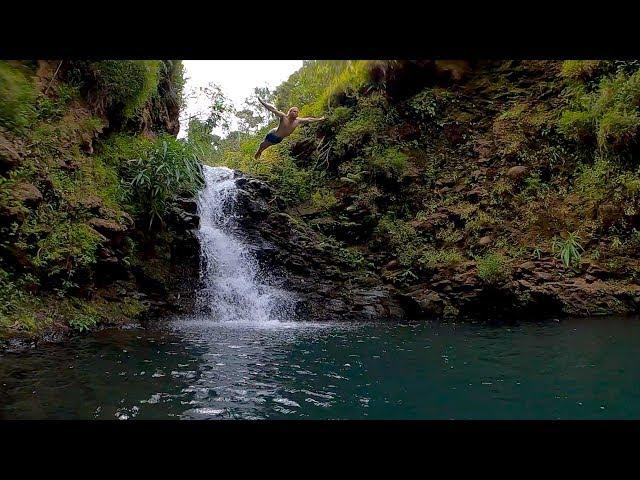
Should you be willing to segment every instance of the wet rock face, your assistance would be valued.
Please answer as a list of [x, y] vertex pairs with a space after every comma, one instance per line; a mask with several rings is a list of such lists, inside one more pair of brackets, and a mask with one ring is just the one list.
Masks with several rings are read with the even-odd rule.
[[[322, 245], [327, 240], [317, 232], [330, 229], [332, 236], [339, 232], [333, 219], [310, 219], [311, 228], [287, 215], [283, 204], [269, 185], [258, 180], [241, 177], [236, 181], [241, 190], [236, 215], [247, 236], [259, 245], [256, 252], [258, 260], [268, 268], [280, 273], [286, 278], [285, 287], [299, 295], [297, 311], [300, 318], [315, 320], [352, 320], [444, 318], [495, 319], [512, 320], [527, 318], [536, 319], [565, 315], [583, 316], [637, 311], [640, 300], [640, 286], [618, 289], [606, 282], [607, 273], [593, 265], [584, 265], [584, 275], [574, 275], [567, 271], [558, 259], [546, 258], [523, 261], [513, 267], [509, 278], [493, 285], [479, 278], [475, 261], [464, 262], [451, 271], [435, 271], [426, 281], [401, 288], [388, 283], [374, 271], [358, 272], [342, 264], [330, 247]], [[412, 226], [419, 230], [429, 231], [449, 216], [442, 212], [438, 212]], [[478, 247], [488, 249], [494, 240], [490, 234], [478, 238]], [[394, 260], [381, 266], [381, 273], [397, 270], [400, 265]]]
[[282, 274], [285, 279], [285, 287], [298, 295], [299, 299], [296, 309], [299, 318], [309, 320], [369, 320], [385, 318], [401, 318], [405, 313], [396, 297], [395, 288], [377, 280], [371, 281], [343, 272], [337, 267], [335, 258], [322, 248], [322, 239], [315, 231], [304, 228], [284, 211], [284, 204], [269, 185], [259, 180], [240, 177], [235, 181], [239, 188], [235, 213], [247, 236], [259, 244], [256, 254], [259, 261], [268, 268]]

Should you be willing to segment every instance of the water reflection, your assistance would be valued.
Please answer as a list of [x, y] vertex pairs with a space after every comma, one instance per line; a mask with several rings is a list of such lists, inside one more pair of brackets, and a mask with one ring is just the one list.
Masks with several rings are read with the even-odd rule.
[[65, 344], [42, 347], [29, 353], [0, 355], [0, 418], [178, 419], [369, 418], [401, 419], [406, 418], [471, 419], [494, 418], [640, 418], [640, 367], [636, 360], [640, 351], [640, 323], [635, 319], [601, 319], [516, 325], [507, 328], [464, 324], [341, 324], [216, 322], [204, 319], [184, 318], [170, 324], [170, 331], [106, 331]]

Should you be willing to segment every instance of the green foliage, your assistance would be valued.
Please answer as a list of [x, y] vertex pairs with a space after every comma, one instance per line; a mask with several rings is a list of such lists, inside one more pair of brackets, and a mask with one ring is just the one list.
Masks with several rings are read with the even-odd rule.
[[302, 116], [319, 116], [329, 107], [335, 104], [335, 99], [338, 94], [347, 93], [353, 94], [369, 82], [369, 71], [375, 62], [360, 60], [313, 60], [304, 62], [302, 68], [290, 76], [290, 78], [276, 89], [275, 95], [277, 99], [276, 103], [279, 108], [284, 109], [294, 106], [300, 107]]
[[46, 268], [49, 273], [54, 275], [65, 271], [70, 278], [76, 270], [88, 267], [95, 263], [98, 246], [104, 241], [104, 237], [84, 223], [72, 224], [65, 222], [52, 225], [53, 230], [38, 242], [38, 251], [33, 265], [42, 268]]
[[602, 60], [568, 60], [563, 62], [561, 70], [562, 76], [566, 79], [574, 81], [584, 81], [593, 77], [597, 72], [602, 63]]
[[619, 202], [624, 202], [625, 209], [632, 208], [640, 190], [640, 171], [623, 171], [612, 159], [599, 157], [591, 164], [582, 164], [577, 168], [578, 174], [574, 184], [576, 193], [585, 199], [595, 203], [599, 203], [608, 200]]
[[0, 125], [13, 130], [19, 130], [29, 125], [33, 120], [35, 112], [34, 106], [36, 97], [36, 93], [35, 88], [31, 80], [23, 73], [21, 69], [11, 65], [6, 61], [0, 61]]
[[332, 110], [327, 118], [327, 124], [334, 128], [334, 129], [342, 127], [351, 117], [353, 113], [352, 109], [348, 107], [342, 106], [338, 106]]
[[316, 190], [311, 197], [311, 202], [314, 207], [323, 210], [329, 210], [335, 206], [336, 206], [338, 202], [333, 192], [326, 188]]
[[184, 88], [185, 84], [184, 71], [184, 63], [180, 60], [163, 60], [160, 65], [160, 78], [157, 95], [161, 95], [166, 102], [170, 102], [180, 107], [184, 107], [185, 101]]
[[448, 97], [448, 92], [445, 90], [434, 88], [427, 88], [411, 98], [407, 103], [408, 106], [414, 118], [421, 120], [423, 122], [427, 122], [433, 120], [441, 113], [443, 101]]
[[638, 110], [640, 103], [640, 69], [629, 75], [621, 71], [615, 75], [602, 78], [599, 83], [597, 90], [589, 93], [579, 88], [572, 91], [574, 107], [563, 112], [558, 124], [559, 131], [569, 138], [574, 140], [583, 141], [590, 138], [596, 138], [600, 149], [618, 151], [633, 143], [636, 139], [640, 123], [640, 116]]
[[[199, 152], [194, 146], [168, 135], [162, 135], [153, 141], [140, 140], [136, 142], [124, 142], [125, 148], [120, 152], [128, 159], [123, 166], [123, 173], [125, 185], [129, 188], [130, 198], [139, 205], [149, 220], [149, 228], [155, 219], [162, 221], [173, 201], [180, 193], [194, 193], [203, 186], [203, 181], [199, 158]], [[127, 149], [134, 148], [137, 142], [138, 148], [133, 151]]]
[[394, 248], [400, 248], [409, 244], [416, 237], [416, 232], [409, 222], [394, 218], [393, 216], [388, 214], [383, 217], [379, 222], [376, 228], [376, 233], [386, 238], [390, 246]]
[[374, 172], [381, 173], [389, 177], [397, 177], [402, 175], [406, 171], [409, 157], [396, 148], [389, 147], [381, 150], [377, 149], [372, 152], [369, 157], [369, 162]]
[[575, 182], [576, 190], [585, 198], [595, 201], [602, 201], [608, 194], [609, 179], [614, 175], [615, 167], [610, 160], [599, 158], [591, 165], [582, 164], [578, 169], [579, 174]]
[[98, 316], [94, 314], [77, 313], [69, 318], [69, 324], [72, 328], [81, 333], [89, 331], [96, 326], [99, 320]]
[[564, 238], [554, 238], [552, 250], [562, 261], [565, 268], [575, 267], [579, 266], [584, 249], [580, 243], [581, 239], [575, 232], [570, 232], [565, 235]]
[[386, 121], [387, 115], [386, 108], [386, 101], [380, 96], [374, 95], [369, 97], [363, 98], [359, 101], [356, 115], [351, 119], [340, 129], [335, 137], [335, 144], [334, 151], [339, 157], [349, 151], [354, 151], [361, 147], [366, 143], [370, 143], [375, 144], [379, 138], [386, 133]]
[[577, 141], [585, 141], [592, 137], [597, 124], [597, 118], [592, 111], [586, 110], [580, 111], [564, 110], [558, 123], [558, 128], [560, 132], [570, 139]]
[[511, 271], [508, 259], [503, 255], [499, 253], [488, 253], [482, 257], [476, 259], [477, 265], [477, 273], [479, 278], [483, 281], [489, 284], [494, 285], [507, 281], [510, 277]]
[[600, 120], [597, 134], [598, 146], [605, 148], [609, 145], [616, 147], [621, 147], [630, 144], [635, 138], [640, 127], [640, 117], [637, 111], [630, 112], [628, 111], [622, 111], [610, 110], [605, 113]]
[[106, 60], [92, 63], [91, 67], [95, 76], [99, 94], [107, 108], [116, 107], [121, 109], [123, 114], [127, 118], [132, 117], [141, 109], [157, 90], [161, 65], [161, 61], [151, 60]]
[[425, 250], [424, 250], [420, 256], [418, 261], [421, 267], [428, 270], [434, 270], [440, 268], [449, 268], [454, 267], [462, 262], [464, 259], [458, 251], [454, 249], [436, 249], [430, 248]]
[[53, 97], [51, 97], [41, 94], [37, 97], [36, 105], [37, 115], [38, 119], [52, 121], [59, 120], [63, 116], [67, 109], [68, 104], [75, 98], [79, 97], [79, 92], [78, 88], [65, 83], [61, 83], [51, 90]]

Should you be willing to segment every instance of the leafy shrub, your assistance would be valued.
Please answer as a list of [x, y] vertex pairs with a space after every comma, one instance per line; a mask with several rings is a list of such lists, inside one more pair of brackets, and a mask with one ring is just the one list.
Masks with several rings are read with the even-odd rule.
[[640, 103], [640, 69], [635, 72], [630, 75], [620, 72], [613, 76], [606, 77], [599, 81], [597, 90], [587, 93], [582, 89], [573, 90], [574, 107], [563, 112], [558, 124], [559, 131], [572, 140], [583, 141], [595, 137], [601, 150], [620, 150], [636, 141], [638, 130], [640, 126], [640, 116], [638, 110]]
[[486, 283], [494, 285], [506, 281], [510, 278], [510, 267], [508, 259], [500, 253], [488, 253], [485, 255], [477, 259], [477, 272], [479, 278]]
[[581, 254], [584, 250], [580, 243], [581, 239], [574, 231], [566, 234], [564, 238], [555, 238], [552, 247], [554, 253], [561, 259], [565, 268], [576, 267], [580, 264], [581, 258]]
[[155, 219], [162, 220], [173, 200], [181, 193], [194, 193], [203, 186], [204, 181], [202, 175], [198, 154], [194, 147], [169, 135], [162, 135], [125, 164], [125, 182], [130, 188], [130, 195], [142, 208], [143, 212], [149, 217], [149, 228]]
[[413, 115], [418, 119], [424, 122], [435, 119], [440, 112], [443, 100], [447, 98], [448, 94], [447, 90], [443, 90], [432, 88], [428, 88], [417, 94], [410, 99], [407, 104]]
[[561, 70], [562, 76], [567, 79], [577, 81], [582, 81], [590, 79], [598, 70], [602, 63], [600, 60], [568, 60], [563, 62]]
[[65, 271], [71, 276], [76, 270], [88, 267], [95, 263], [98, 246], [104, 241], [104, 237], [87, 225], [83, 223], [70, 224], [66, 222], [62, 222], [53, 225], [53, 230], [46, 236], [38, 242], [38, 252], [34, 261], [34, 266], [46, 268], [49, 273], [54, 275]]
[[107, 60], [93, 63], [91, 67], [96, 79], [99, 95], [107, 108], [115, 107], [120, 108], [126, 119], [135, 115], [145, 104], [157, 90], [158, 85], [161, 62], [153, 60], [136, 61], [132, 60]]
[[89, 331], [97, 325], [99, 319], [97, 315], [93, 315], [84, 313], [76, 313], [70, 317], [68, 321], [70, 326], [77, 331], [81, 333]]
[[34, 105], [36, 97], [36, 93], [34, 85], [24, 74], [20, 69], [12, 66], [7, 61], [0, 61], [0, 125], [15, 130], [23, 128], [31, 122], [35, 114]]
[[376, 228], [376, 233], [384, 238], [390, 247], [397, 251], [404, 248], [408, 248], [416, 237], [416, 231], [409, 223], [398, 219], [394, 219], [391, 215], [386, 215], [381, 219]]
[[369, 263], [360, 251], [353, 247], [349, 247], [347, 248], [338, 248], [335, 252], [339, 259], [353, 269], [358, 270], [373, 266], [370, 262]]
[[637, 111], [632, 111], [634, 112], [610, 110], [601, 117], [597, 134], [598, 146], [605, 148], [608, 146], [618, 149], [626, 145], [630, 144], [635, 137], [640, 127], [640, 117]]
[[421, 255], [418, 261], [421, 266], [426, 269], [431, 270], [439, 268], [450, 268], [459, 264], [464, 260], [461, 254], [457, 250], [451, 249], [440, 250], [436, 249], [426, 249]]
[[562, 114], [558, 124], [558, 130], [568, 138], [577, 141], [585, 141], [592, 137], [597, 123], [597, 118], [592, 111], [585, 110], [583, 111], [575, 111], [567, 110], [562, 112]]
[[404, 173], [407, 167], [409, 157], [395, 148], [390, 147], [372, 154], [370, 156], [369, 162], [375, 172], [381, 173], [390, 176], [399, 176]]
[[615, 171], [615, 167], [611, 161], [605, 159], [599, 158], [592, 165], [583, 164], [578, 169], [579, 174], [575, 182], [576, 191], [584, 198], [595, 201], [602, 201], [609, 193], [609, 186], [610, 180], [613, 176]]
[[370, 105], [360, 109], [355, 117], [344, 125], [340, 130], [335, 137], [335, 153], [339, 156], [343, 155], [348, 151], [353, 151], [368, 141], [373, 139], [384, 130], [385, 122], [385, 111], [379, 106]]
[[324, 210], [328, 210], [334, 207], [338, 202], [335, 196], [331, 190], [324, 188], [316, 190], [312, 195], [311, 198], [312, 205], [316, 208]]

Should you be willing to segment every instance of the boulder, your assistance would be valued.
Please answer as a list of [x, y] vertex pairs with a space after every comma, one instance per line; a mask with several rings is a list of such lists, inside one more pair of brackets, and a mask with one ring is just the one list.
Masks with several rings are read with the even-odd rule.
[[126, 227], [113, 220], [109, 220], [100, 218], [93, 218], [88, 221], [88, 223], [93, 229], [102, 234], [106, 237], [111, 239], [120, 235], [126, 231]]
[[478, 240], [478, 245], [482, 247], [486, 247], [490, 245], [491, 244], [493, 240], [491, 236], [487, 235], [482, 237]]
[[18, 152], [9, 140], [4, 137], [5, 136], [0, 135], [0, 172], [5, 172], [10, 170], [14, 168], [19, 164], [20, 160], [20, 156]]
[[521, 180], [525, 175], [527, 171], [527, 167], [526, 167], [522, 165], [516, 165], [518, 166], [511, 167], [507, 172], [507, 176], [511, 179], [515, 181]]
[[194, 199], [188, 198], [178, 198], [176, 204], [177, 202], [178, 207], [186, 212], [193, 214], [197, 214], [197, 203]]
[[399, 296], [401, 302], [409, 314], [421, 317], [437, 317], [441, 316], [444, 310], [444, 301], [437, 292], [424, 288], [420, 287]]
[[14, 199], [22, 203], [27, 206], [31, 207], [35, 207], [40, 204], [43, 198], [41, 192], [32, 183], [22, 182], [15, 185], [12, 190], [12, 195]]

